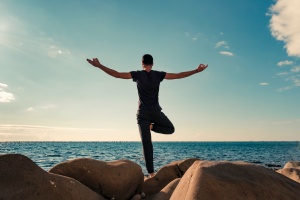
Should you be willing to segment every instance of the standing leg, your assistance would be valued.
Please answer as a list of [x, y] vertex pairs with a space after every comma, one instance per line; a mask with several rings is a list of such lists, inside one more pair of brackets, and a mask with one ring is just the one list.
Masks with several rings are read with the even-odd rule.
[[142, 142], [143, 150], [146, 166], [146, 168], [149, 174], [151, 174], [154, 172], [153, 157], [153, 148], [150, 129], [149, 127], [150, 125], [150, 120], [144, 115], [140, 112], [137, 115], [138, 124], [139, 128], [140, 135]]

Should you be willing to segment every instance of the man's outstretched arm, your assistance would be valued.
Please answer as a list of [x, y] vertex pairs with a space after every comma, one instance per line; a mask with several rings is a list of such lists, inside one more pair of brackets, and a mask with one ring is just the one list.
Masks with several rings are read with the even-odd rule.
[[104, 65], [101, 64], [97, 58], [93, 58], [93, 60], [87, 59], [88, 62], [92, 65], [96, 67], [101, 69], [102, 70], [106, 73], [116, 78], [129, 79], [131, 79], [131, 74], [128, 72], [119, 72], [104, 66]]
[[190, 71], [183, 72], [179, 73], [166, 73], [165, 79], [171, 80], [174, 79], [179, 79], [187, 77], [200, 72], [204, 70], [208, 67], [208, 65], [200, 64], [197, 69]]

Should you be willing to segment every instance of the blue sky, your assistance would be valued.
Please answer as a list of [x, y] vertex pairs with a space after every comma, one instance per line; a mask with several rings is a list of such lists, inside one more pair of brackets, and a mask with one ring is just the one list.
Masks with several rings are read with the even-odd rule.
[[175, 125], [176, 131], [173, 135], [152, 134], [153, 141], [300, 141], [300, 135], [300, 22], [300, 15], [297, 9], [300, 5], [299, 0], [232, 0], [228, 1], [180, 0], [151, 1], [85, 0], [48, 1], [32, 0], [23, 1], [15, 0], [0, 0], [0, 141], [140, 141], [136, 119], [136, 114], [138, 99], [135, 83], [130, 80], [116, 79], [91, 66], [86, 62], [86, 58], [98, 57], [101, 63], [118, 71], [125, 72], [141, 69], [141, 56], [148, 52], [154, 56], [154, 69], [173, 73], [195, 69], [200, 63], [209, 64], [208, 68], [201, 73], [181, 80], [163, 80], [160, 90], [160, 103], [165, 113]]

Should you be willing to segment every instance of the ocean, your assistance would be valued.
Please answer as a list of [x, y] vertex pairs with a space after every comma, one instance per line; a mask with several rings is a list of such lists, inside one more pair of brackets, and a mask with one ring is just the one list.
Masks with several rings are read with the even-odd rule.
[[[243, 161], [261, 165], [268, 168], [277, 169], [281, 168], [289, 161], [300, 161], [300, 142], [153, 142], [154, 150], [154, 163], [156, 172], [160, 168], [169, 163], [175, 161], [190, 158], [198, 158], [202, 160], [219, 161]], [[128, 159], [140, 165], [144, 173], [147, 174], [145, 167], [142, 151], [142, 147], [141, 142], [0, 142], [0, 155], [12, 153], [17, 153], [25, 155], [35, 162], [40, 167], [47, 171], [57, 164], [75, 158], [91, 158], [104, 161], [110, 161], [122, 159]]]

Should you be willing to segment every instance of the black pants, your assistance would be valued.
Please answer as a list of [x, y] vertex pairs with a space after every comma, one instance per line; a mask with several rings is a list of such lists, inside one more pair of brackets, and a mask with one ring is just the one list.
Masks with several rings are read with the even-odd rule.
[[161, 110], [149, 111], [139, 110], [137, 113], [137, 120], [139, 128], [139, 130], [142, 142], [143, 150], [146, 166], [148, 173], [152, 173], [154, 172], [153, 159], [153, 148], [150, 129], [150, 125], [152, 122], [153, 126], [152, 131], [159, 133], [166, 134], [170, 134], [174, 133], [175, 129], [172, 123], [163, 112], [159, 111]]

